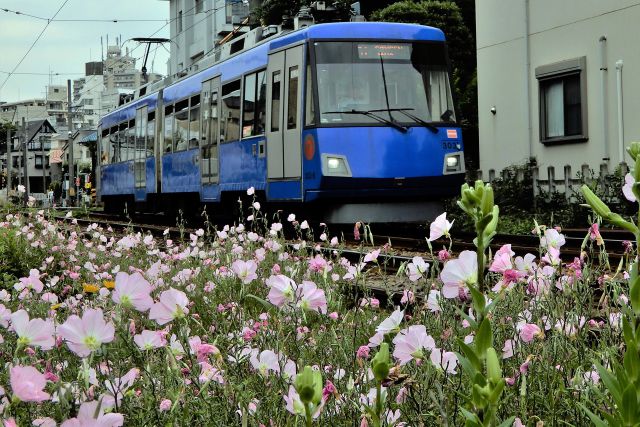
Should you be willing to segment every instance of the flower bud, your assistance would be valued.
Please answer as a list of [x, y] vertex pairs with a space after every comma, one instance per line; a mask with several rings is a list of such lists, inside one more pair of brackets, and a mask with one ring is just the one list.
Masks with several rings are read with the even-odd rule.
[[319, 371], [315, 371], [308, 365], [304, 367], [304, 368], [302, 373], [296, 375], [294, 386], [299, 395], [302, 402], [306, 404], [311, 403], [315, 405], [319, 404], [322, 397], [322, 378]]
[[640, 142], [635, 141], [637, 142], [631, 142], [631, 146], [627, 147], [627, 151], [633, 160], [636, 161], [637, 158], [640, 153]]
[[502, 372], [499, 360], [496, 352], [494, 347], [487, 348], [486, 355], [487, 377], [494, 382], [498, 382], [502, 377]]
[[382, 381], [388, 376], [390, 368], [390, 362], [389, 347], [388, 343], [383, 343], [380, 345], [380, 349], [371, 362], [371, 367], [375, 377], [377, 381]]

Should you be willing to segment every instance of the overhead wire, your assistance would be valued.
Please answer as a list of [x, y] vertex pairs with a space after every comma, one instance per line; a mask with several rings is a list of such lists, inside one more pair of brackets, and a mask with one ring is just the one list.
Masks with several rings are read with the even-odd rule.
[[[36, 44], [40, 39], [51, 22], [49, 20], [35, 40], [24, 55], [9, 74], [7, 76], [3, 82], [0, 86], [1, 91], [2, 89], [13, 74], [21, 64], [31, 51]], [[58, 9], [53, 16], [52, 19], [56, 17], [69, 0], [64, 0], [60, 7]]]
[[[195, 5], [186, 11], [182, 16], [194, 16], [204, 12], [204, 17], [185, 28], [173, 38], [168, 39], [172, 42], [175, 42], [179, 35], [201, 23], [208, 18], [211, 12], [217, 12], [217, 11], [225, 8], [229, 4], [245, 3], [241, 0], [230, 2], [216, 8], [212, 8], [196, 13], [190, 14], [190, 12], [195, 9]], [[180, 17], [176, 17], [170, 20], [148, 37], [152, 37], [172, 22], [176, 21]], [[101, 84], [96, 84], [91, 87], [80, 92], [82, 94], [90, 92]], [[166, 50], [163, 43], [159, 45], [151, 49], [150, 54], [153, 50], [154, 54], [155, 54], [161, 45]], [[131, 53], [144, 43], [139, 43], [129, 52]], [[115, 65], [125, 60], [126, 56], [113, 63]], [[134, 62], [143, 58], [144, 54], [138, 57], [134, 58]], [[183, 71], [181, 70], [177, 72]]]

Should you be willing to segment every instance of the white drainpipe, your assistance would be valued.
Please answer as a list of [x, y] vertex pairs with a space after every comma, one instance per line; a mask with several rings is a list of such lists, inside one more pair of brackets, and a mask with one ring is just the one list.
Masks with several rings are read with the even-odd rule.
[[623, 104], [622, 81], [622, 76], [623, 60], [618, 60], [616, 63], [617, 91], [617, 95], [618, 123], [618, 153], [620, 162], [624, 162], [624, 137]]
[[603, 34], [599, 39], [600, 47], [600, 57], [601, 63], [600, 67], [601, 87], [601, 98], [602, 130], [602, 134], [604, 149], [603, 161], [609, 164], [610, 158], [610, 149], [608, 139], [608, 107], [607, 84], [607, 72], [608, 70], [606, 62], [606, 46], [607, 38]]

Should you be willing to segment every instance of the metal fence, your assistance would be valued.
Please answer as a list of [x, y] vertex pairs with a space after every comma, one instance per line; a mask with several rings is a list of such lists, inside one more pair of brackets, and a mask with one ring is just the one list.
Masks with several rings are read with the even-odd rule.
[[[519, 182], [525, 181], [525, 170], [529, 168], [535, 198], [543, 192], [550, 194], [558, 192], [563, 193], [568, 200], [572, 198], [581, 185], [586, 184], [595, 184], [597, 180], [603, 187], [607, 177], [613, 174], [619, 174], [622, 178], [629, 170], [628, 165], [624, 162], [617, 165], [614, 170], [610, 170], [608, 164], [604, 163], [600, 164], [598, 171], [593, 170], [589, 165], [585, 164], [581, 165], [580, 169], [574, 173], [570, 165], [565, 165], [561, 170], [557, 171], [555, 167], [551, 166], [546, 167], [546, 178], [540, 178], [540, 168], [536, 165], [532, 164], [524, 165], [515, 169], [515, 179]], [[475, 170], [467, 171], [467, 181], [474, 181], [480, 179], [486, 182], [492, 182], [498, 178], [506, 179], [509, 177], [509, 173], [506, 169], [498, 173], [493, 169], [489, 169], [486, 177], [482, 170]]]

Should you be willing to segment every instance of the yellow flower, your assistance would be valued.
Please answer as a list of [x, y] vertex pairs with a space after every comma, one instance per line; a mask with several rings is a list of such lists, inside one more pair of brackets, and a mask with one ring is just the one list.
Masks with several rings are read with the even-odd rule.
[[55, 304], [51, 306], [51, 310], [55, 310], [61, 307], [63, 305], [60, 303], [56, 304]]
[[87, 293], [93, 293], [98, 292], [100, 288], [97, 285], [93, 284], [84, 283], [83, 286], [83, 291]]
[[115, 288], [115, 281], [109, 280], [104, 280], [103, 283], [104, 287], [108, 289], [112, 289]]

